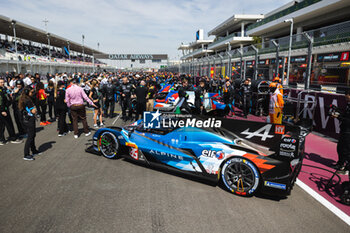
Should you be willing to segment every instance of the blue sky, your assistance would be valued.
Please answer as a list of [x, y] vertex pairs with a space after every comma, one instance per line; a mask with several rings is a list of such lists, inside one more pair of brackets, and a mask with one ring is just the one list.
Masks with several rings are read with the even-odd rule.
[[85, 44], [90, 47], [97, 48], [97, 43], [100, 42], [100, 50], [107, 53], [167, 53], [171, 59], [177, 59], [180, 53], [176, 48], [183, 42], [192, 42], [195, 38], [195, 31], [203, 27], [205, 35], [210, 30], [234, 14], [263, 14], [281, 6], [291, 0], [196, 0], [180, 0], [176, 1], [166, 0], [155, 0], [151, 1], [143, 0], [55, 0], [0, 0], [0, 14], [45, 30], [43, 19], [48, 18], [48, 31], [76, 42], [81, 42], [81, 35], [85, 34]]

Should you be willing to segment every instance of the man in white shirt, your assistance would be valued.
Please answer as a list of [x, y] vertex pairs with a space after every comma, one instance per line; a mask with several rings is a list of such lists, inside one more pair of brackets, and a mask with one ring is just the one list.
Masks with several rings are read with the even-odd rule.
[[25, 86], [28, 86], [33, 83], [31, 81], [30, 75], [27, 75], [23, 80]]

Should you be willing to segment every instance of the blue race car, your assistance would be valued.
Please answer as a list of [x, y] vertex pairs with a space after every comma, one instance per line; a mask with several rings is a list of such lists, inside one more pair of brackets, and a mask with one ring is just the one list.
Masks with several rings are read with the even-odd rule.
[[[101, 154], [106, 158], [113, 159], [122, 157], [151, 166], [159, 166], [200, 177], [216, 182], [221, 180], [228, 190], [238, 195], [251, 196], [259, 189], [263, 192], [281, 196], [289, 195], [301, 168], [303, 158], [304, 136], [299, 136], [284, 134], [280, 143], [282, 150], [269, 153], [260, 146], [221, 128], [207, 129], [189, 126], [181, 127], [177, 126], [156, 128], [145, 128], [142, 119], [130, 125], [123, 128], [116, 127], [100, 128], [93, 136], [93, 144], [86, 151]], [[270, 128], [275, 125], [269, 124]], [[196, 120], [190, 119], [192, 123]]]

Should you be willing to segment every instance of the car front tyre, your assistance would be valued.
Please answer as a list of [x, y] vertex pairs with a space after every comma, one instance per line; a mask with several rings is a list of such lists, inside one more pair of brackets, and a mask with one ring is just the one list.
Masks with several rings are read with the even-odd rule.
[[103, 132], [99, 137], [98, 142], [99, 149], [104, 157], [111, 159], [117, 158], [119, 154], [119, 150], [120, 146], [119, 140], [117, 138], [113, 133], [106, 131], [107, 132]]

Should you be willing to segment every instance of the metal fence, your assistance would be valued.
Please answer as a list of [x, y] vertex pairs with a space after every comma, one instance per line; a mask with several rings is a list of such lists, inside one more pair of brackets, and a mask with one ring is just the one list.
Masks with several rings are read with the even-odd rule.
[[[196, 76], [225, 76], [258, 79], [262, 78], [270, 80], [277, 75], [285, 81], [285, 83], [291, 86], [303, 86], [307, 89], [311, 88], [314, 89], [329, 88], [331, 90], [346, 86], [350, 86], [350, 60], [349, 56], [350, 48], [350, 21], [309, 31], [294, 35], [267, 41], [257, 44], [247, 46], [229, 51], [190, 60], [184, 61], [176, 67], [170, 67], [174, 70]], [[288, 67], [289, 46], [290, 38], [292, 39], [292, 43], [290, 57], [290, 64]], [[289, 73], [288, 77], [285, 76]]]

